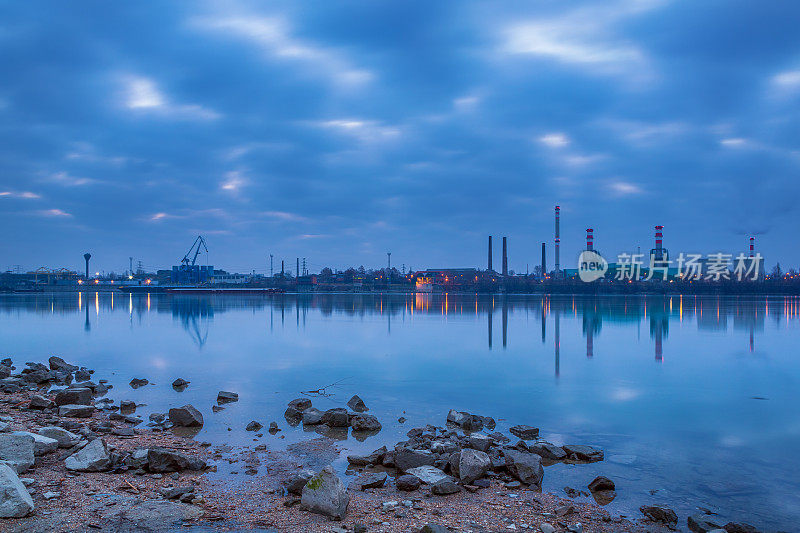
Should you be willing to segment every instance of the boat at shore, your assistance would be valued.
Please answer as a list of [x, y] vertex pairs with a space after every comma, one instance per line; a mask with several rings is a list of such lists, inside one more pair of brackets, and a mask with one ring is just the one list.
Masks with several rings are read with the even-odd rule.
[[274, 288], [252, 287], [227, 287], [195, 286], [158, 286], [148, 285], [140, 286], [120, 286], [119, 290], [126, 293], [150, 293], [183, 294], [265, 294], [278, 294], [286, 292], [282, 289]]

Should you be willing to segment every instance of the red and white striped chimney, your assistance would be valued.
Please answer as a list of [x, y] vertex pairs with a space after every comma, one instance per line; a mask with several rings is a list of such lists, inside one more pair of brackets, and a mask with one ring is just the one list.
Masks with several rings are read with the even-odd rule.
[[750, 240], [749, 246], [750, 258], [754, 257], [754, 237], [750, 237], [749, 242]]
[[663, 226], [659, 225], [655, 227], [655, 247], [659, 252], [662, 250], [663, 236], [663, 232], [662, 234]]
[[585, 231], [587, 232], [586, 237], [587, 250], [592, 252], [593, 248], [593, 229], [589, 228]]

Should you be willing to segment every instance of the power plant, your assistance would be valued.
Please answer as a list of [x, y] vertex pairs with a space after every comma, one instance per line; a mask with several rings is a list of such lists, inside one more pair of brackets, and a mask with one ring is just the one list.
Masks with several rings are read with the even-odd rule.
[[555, 252], [554, 258], [555, 262], [555, 268], [554, 272], [557, 276], [560, 271], [560, 206], [556, 205], [555, 208], [555, 240], [554, 238]]
[[[335, 290], [340, 291], [371, 290], [431, 292], [435, 290], [488, 292], [497, 291], [515, 292], [548, 291], [559, 285], [576, 292], [586, 292], [582, 283], [574, 284], [581, 279], [577, 263], [574, 268], [562, 268], [560, 260], [560, 205], [554, 207], [554, 269], [548, 272], [546, 242], [541, 242], [541, 263], [530, 274], [526, 258], [524, 274], [516, 274], [509, 267], [508, 236], [502, 236], [501, 268], [498, 273], [493, 266], [493, 235], [488, 236], [486, 269], [472, 268], [449, 268], [421, 270], [398, 273], [391, 265], [392, 252], [387, 252], [385, 267], [375, 270], [349, 268], [344, 271], [334, 271], [329, 268], [321, 269], [320, 274], [311, 274], [305, 257], [296, 257], [295, 273], [285, 271], [285, 260], [281, 258], [280, 273], [273, 273], [273, 254], [269, 254], [268, 275], [253, 273], [241, 274], [215, 270], [208, 260], [209, 249], [203, 236], [198, 235], [179, 263], [168, 270], [145, 271], [140, 260], [138, 270], [133, 273], [133, 256], [129, 257], [124, 277], [113, 272], [90, 276], [90, 253], [84, 253], [85, 271], [83, 279], [74, 271], [41, 267], [35, 271], [0, 273], [0, 291], [42, 291], [41, 286], [63, 286], [91, 284], [92, 290], [120, 288], [127, 292], [158, 291], [162, 292], [197, 291], [224, 291], [228, 287], [239, 291], [248, 290]], [[702, 282], [711, 278], [694, 275], [684, 279], [680, 265], [673, 265], [663, 239], [664, 225], [657, 225], [648, 264], [639, 250], [634, 254], [621, 254], [617, 262], [608, 260], [600, 277], [593, 280], [609, 282], [619, 280], [627, 283], [631, 281]], [[755, 253], [755, 236], [749, 236], [749, 260], [744, 262], [747, 272], [744, 279], [752, 281], [788, 280], [800, 277], [791, 271], [785, 276], [766, 276], [762, 256]], [[585, 229], [585, 251], [596, 252], [594, 227]], [[712, 256], [725, 256], [719, 252], [693, 264], [711, 269]], [[734, 273], [729, 259], [723, 270], [723, 279], [729, 280]], [[736, 273], [742, 271], [742, 260], [748, 259], [744, 253], [739, 253]], [[200, 254], [205, 254], [205, 265], [199, 264]]]

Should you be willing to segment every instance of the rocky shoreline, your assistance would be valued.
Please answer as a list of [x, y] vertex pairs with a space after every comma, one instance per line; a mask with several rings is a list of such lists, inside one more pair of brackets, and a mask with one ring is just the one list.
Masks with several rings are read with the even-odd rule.
[[[329, 464], [340, 455], [333, 440], [322, 436], [293, 446], [281, 453], [264, 444], [248, 447], [213, 446], [190, 438], [204, 424], [203, 413], [191, 405], [171, 408], [168, 413], [152, 413], [147, 421], [136, 415], [136, 404], [121, 398], [117, 404], [108, 395], [113, 387], [104, 379], [94, 380], [93, 371], [52, 356], [47, 363], [27, 363], [19, 370], [9, 358], [0, 363], [0, 531], [163, 531], [177, 529], [220, 530], [434, 532], [456, 531], [625, 532], [677, 530], [677, 515], [665, 506], [642, 506], [642, 517], [632, 521], [612, 516], [598, 505], [580, 503], [540, 491], [546, 466], [559, 462], [578, 464], [604, 460], [603, 450], [580, 444], [559, 446], [539, 439], [539, 429], [521, 424], [509, 429], [512, 438], [496, 430], [493, 418], [452, 410], [447, 414], [444, 427], [429, 426], [408, 430], [408, 438], [391, 449], [383, 447], [368, 455], [349, 455], [346, 484]], [[366, 437], [381, 431], [381, 423], [357, 395], [345, 407], [319, 411], [308, 397], [290, 401], [283, 416], [287, 424], [343, 431]], [[697, 533], [752, 533], [756, 528], [727, 521], [715, 515], [700, 513], [689, 518], [687, 528]], [[615, 482], [600, 475], [584, 489], [565, 489], [569, 495], [592, 494], [597, 501], [614, 498]], [[233, 485], [210, 475], [222, 461], [244, 464], [245, 480]], [[220, 390], [214, 410], [239, 399], [237, 393]], [[245, 428], [260, 437], [263, 424], [254, 420]], [[135, 388], [149, 384], [145, 378], [133, 378], [129, 385]], [[190, 385], [180, 377], [171, 384], [177, 391]], [[274, 436], [281, 431], [277, 422], [271, 422], [267, 431]]]

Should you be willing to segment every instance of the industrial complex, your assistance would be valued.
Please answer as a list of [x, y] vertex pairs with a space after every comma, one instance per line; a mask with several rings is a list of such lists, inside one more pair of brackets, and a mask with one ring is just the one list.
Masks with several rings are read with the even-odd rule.
[[[648, 253], [621, 254], [612, 261], [603, 257], [595, 246], [594, 228], [587, 228], [585, 252], [591, 252], [592, 264], [577, 263], [574, 268], [563, 268], [561, 261], [561, 207], [555, 205], [553, 246], [554, 264], [552, 270], [547, 267], [547, 243], [541, 242], [541, 262], [530, 272], [516, 273], [508, 269], [508, 236], [502, 236], [500, 271], [494, 269], [493, 236], [489, 235], [486, 268], [435, 268], [408, 272], [391, 267], [391, 253], [387, 254], [387, 267], [378, 269], [351, 268], [341, 271], [325, 268], [315, 274], [308, 271], [305, 258], [296, 258], [294, 272], [285, 270], [285, 260], [281, 260], [279, 273], [273, 271], [271, 254], [269, 275], [252, 273], [231, 273], [208, 264], [208, 246], [203, 236], [198, 236], [177, 264], [169, 268], [146, 271], [141, 265], [134, 271], [132, 256], [129, 270], [121, 274], [92, 273], [90, 267], [91, 253], [84, 253], [84, 272], [64, 268], [52, 269], [42, 267], [32, 271], [11, 270], [0, 274], [0, 292], [40, 292], [46, 290], [122, 290], [127, 292], [220, 291], [240, 292], [244, 290], [345, 292], [374, 291], [401, 292], [624, 292], [645, 290], [691, 292], [711, 289], [717, 291], [735, 282], [766, 283], [781, 291], [794, 290], [800, 279], [796, 273], [766, 272], [762, 256], [755, 253], [755, 237], [749, 237], [749, 254], [711, 254], [706, 257], [683, 255], [672, 257], [664, 244], [664, 225], [655, 225], [654, 246]], [[589, 284], [581, 272], [585, 267], [596, 270]], [[751, 292], [739, 285], [733, 292]]]

